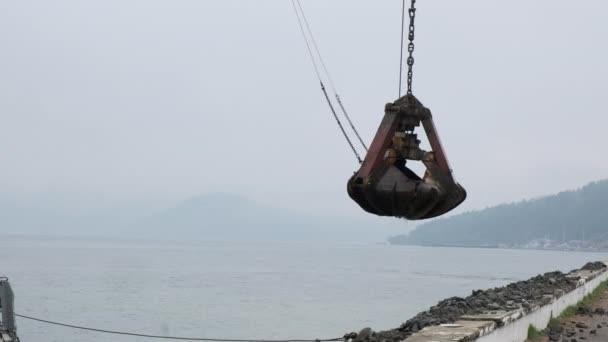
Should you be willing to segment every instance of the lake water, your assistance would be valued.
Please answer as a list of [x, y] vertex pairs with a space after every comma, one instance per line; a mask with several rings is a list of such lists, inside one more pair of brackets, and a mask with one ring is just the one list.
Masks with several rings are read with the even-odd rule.
[[[25, 238], [4, 238], [0, 252], [0, 275], [9, 276], [16, 295], [16, 309], [18, 313], [75, 324], [118, 330], [197, 337], [260, 338], [329, 338], [370, 326], [377, 330], [392, 328], [442, 299], [452, 296], [466, 296], [474, 289], [494, 287], [556, 269], [567, 271], [581, 266], [587, 261], [607, 259], [607, 254], [518, 250], [408, 247], [402, 246], [330, 244], [262, 243], [234, 243], [220, 242], [194, 243]], [[23, 341], [87, 342], [92, 341], [145, 341], [139, 338], [101, 335], [97, 333], [71, 330], [18, 319], [19, 335]]]

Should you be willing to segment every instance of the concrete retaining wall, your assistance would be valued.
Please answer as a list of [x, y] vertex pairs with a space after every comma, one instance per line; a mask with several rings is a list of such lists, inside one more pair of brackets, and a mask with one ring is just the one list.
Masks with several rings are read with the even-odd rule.
[[522, 342], [526, 340], [529, 326], [533, 325], [540, 330], [546, 328], [550, 319], [559, 315], [569, 306], [576, 304], [595, 289], [604, 281], [608, 280], [608, 270], [604, 269], [600, 271], [593, 271], [581, 270], [570, 273], [569, 277], [580, 278], [577, 289], [558, 297], [552, 297], [547, 304], [525, 311], [521, 309], [508, 312], [504, 311], [489, 312], [481, 315], [464, 316], [452, 324], [427, 327], [408, 338], [405, 342]]

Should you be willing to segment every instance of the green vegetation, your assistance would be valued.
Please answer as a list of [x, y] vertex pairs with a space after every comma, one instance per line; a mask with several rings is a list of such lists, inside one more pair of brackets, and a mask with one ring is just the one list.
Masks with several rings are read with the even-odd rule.
[[560, 241], [584, 240], [591, 241], [608, 241], [608, 212], [605, 208], [605, 204], [608, 199], [608, 179], [590, 184], [578, 190], [563, 192], [551, 196], [509, 204], [500, 205], [495, 207], [436, 220], [423, 224], [406, 236], [397, 236], [390, 239], [390, 243], [436, 246], [446, 246], [493, 247], [502, 245], [519, 246], [534, 240], [545, 239]]
[[604, 281], [595, 289], [590, 293], [584, 297], [581, 301], [574, 305], [567, 307], [558, 317], [554, 318], [553, 317], [549, 323], [549, 326], [557, 326], [561, 322], [575, 315], [578, 309], [580, 308], [589, 306], [595, 302], [604, 292], [608, 290], [608, 281]]
[[528, 328], [528, 333], [527, 337], [530, 341], [531, 340], [541, 337], [544, 334], [531, 324], [530, 324]]
[[[554, 328], [558, 327], [561, 323], [567, 320], [576, 314], [579, 308], [587, 307], [594, 303], [604, 292], [608, 291], [608, 281], [604, 281], [593, 291], [587, 295], [580, 301], [576, 304], [568, 307], [558, 316], [550, 319], [548, 324], [548, 328]], [[534, 340], [545, 334], [532, 325], [530, 325], [528, 329], [528, 340]]]

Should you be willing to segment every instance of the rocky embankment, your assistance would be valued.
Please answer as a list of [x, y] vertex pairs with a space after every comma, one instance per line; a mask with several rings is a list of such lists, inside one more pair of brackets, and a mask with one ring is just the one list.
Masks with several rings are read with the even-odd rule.
[[[573, 290], [577, 287], [578, 279], [558, 271], [536, 276], [528, 280], [512, 283], [506, 286], [487, 290], [475, 290], [467, 298], [454, 297], [441, 301], [436, 305], [408, 320], [399, 327], [388, 331], [375, 332], [369, 328], [364, 329], [357, 333], [353, 333], [345, 337], [352, 338], [356, 342], [396, 342], [404, 340], [413, 334], [428, 326], [452, 323], [462, 316], [480, 314], [495, 311], [510, 311], [520, 309], [528, 311], [535, 307], [541, 306], [549, 302], [555, 297], [560, 296]], [[607, 267], [603, 262], [593, 262], [585, 265], [582, 269], [587, 270], [599, 270]]]

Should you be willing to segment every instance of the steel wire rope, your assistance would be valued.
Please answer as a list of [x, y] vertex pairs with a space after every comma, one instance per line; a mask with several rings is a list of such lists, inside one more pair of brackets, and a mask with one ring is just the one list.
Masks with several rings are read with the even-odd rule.
[[300, 13], [296, 4], [296, 0], [291, 0], [292, 5], [295, 13], [302, 36], [304, 40], [312, 63], [320, 83], [321, 89], [329, 107], [341, 131], [347, 142], [354, 154], [359, 163], [362, 163], [362, 159], [353, 144], [337, 114], [328, 94], [326, 89], [316, 60], [304, 27]]
[[137, 333], [111, 330], [96, 328], [82, 326], [47, 320], [30, 316], [23, 315], [15, 313], [14, 315], [21, 318], [39, 322], [52, 325], [60, 326], [73, 329], [83, 330], [101, 333], [130, 336], [147, 338], [172, 340], [195, 341], [226, 342], [324, 342], [345, 341], [344, 337], [325, 339], [247, 339], [212, 338], [187, 337], [169, 336]]
[[398, 96], [400, 99], [402, 92], [403, 67], [404, 36], [405, 22], [405, 12], [406, 0], [402, 0], [402, 7], [401, 26], [400, 47], [400, 55], [399, 76], [399, 81]]
[[322, 68], [326, 75], [332, 90], [342, 112], [359, 141], [365, 150], [365, 151], [369, 151], [367, 147], [353, 123], [349, 115], [344, 106], [340, 96], [337, 90], [334, 82], [323, 58], [314, 35], [311, 28], [300, 0], [296, 0], [299, 10], [309, 36], [310, 36], [312, 44], [320, 63]]

